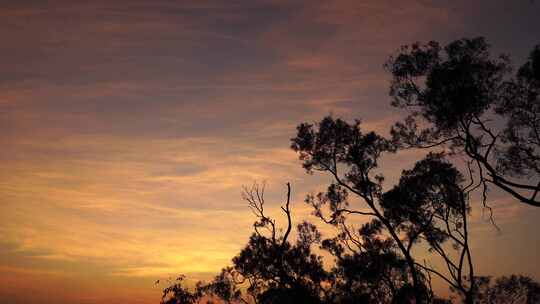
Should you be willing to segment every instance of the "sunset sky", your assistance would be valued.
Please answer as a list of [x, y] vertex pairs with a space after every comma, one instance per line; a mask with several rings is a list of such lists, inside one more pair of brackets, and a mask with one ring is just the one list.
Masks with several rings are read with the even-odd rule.
[[[502, 1], [269, 1], [0, 1], [0, 303], [79, 303], [83, 304], [158, 303], [163, 285], [154, 286], [154, 281], [185, 273], [190, 280], [207, 279], [218, 272], [246, 244], [254, 218], [240, 195], [242, 185], [266, 180], [269, 208], [277, 212], [284, 198], [287, 181], [293, 186], [293, 210], [296, 220], [314, 219], [303, 201], [307, 193], [322, 189], [328, 180], [323, 176], [305, 174], [290, 145], [297, 123], [317, 121], [329, 113], [348, 119], [362, 118], [364, 128], [387, 134], [389, 126], [404, 114], [391, 107], [388, 91], [390, 77], [382, 65], [401, 45], [434, 39], [443, 43], [465, 37], [485, 36], [496, 54], [510, 54], [515, 67], [522, 63], [533, 46], [540, 43], [540, 2], [526, 0]], [[489, 198], [500, 232], [482, 216], [482, 208], [476, 202], [473, 212], [473, 253], [479, 274], [496, 275], [522, 273], [540, 280], [540, 208], [525, 207], [494, 190]], [[389, 187], [402, 169], [412, 166], [426, 151], [408, 151], [386, 158], [381, 165]]]

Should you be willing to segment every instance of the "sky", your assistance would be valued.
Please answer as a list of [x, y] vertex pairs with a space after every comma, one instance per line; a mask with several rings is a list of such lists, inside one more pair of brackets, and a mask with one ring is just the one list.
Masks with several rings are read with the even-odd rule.
[[[284, 1], [280, 0], [254, 1], [0, 1], [0, 303], [159, 303], [162, 286], [153, 283], [183, 273], [192, 280], [212, 278], [246, 244], [254, 219], [240, 195], [242, 185], [266, 181], [270, 214], [277, 216], [289, 181], [293, 188], [293, 211], [295, 220], [314, 220], [303, 200], [308, 193], [322, 189], [329, 180], [323, 176], [305, 174], [297, 157], [289, 148], [297, 123], [316, 121], [329, 114], [350, 120], [361, 119], [365, 128], [387, 134], [390, 125], [404, 114], [391, 107], [388, 92], [390, 77], [382, 65], [401, 45], [432, 40], [445, 43], [464, 37], [485, 36], [495, 54], [510, 54], [516, 67], [520, 65], [534, 45], [540, 43], [540, 3], [526, 0], [506, 1]], [[494, 275], [522, 273], [540, 280], [540, 236], [536, 228], [540, 219], [540, 209], [518, 204], [494, 190], [489, 198], [500, 232], [488, 222], [479, 204], [473, 208], [473, 252], [479, 274]], [[381, 169], [392, 183], [399, 175], [397, 168], [407, 168], [424, 155], [426, 151], [408, 151], [386, 158]]]

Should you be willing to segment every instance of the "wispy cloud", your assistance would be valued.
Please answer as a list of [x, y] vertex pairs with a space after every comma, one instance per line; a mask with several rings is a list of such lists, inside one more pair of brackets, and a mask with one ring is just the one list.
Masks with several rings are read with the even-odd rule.
[[[385, 134], [391, 123], [403, 114], [391, 108], [387, 97], [388, 75], [381, 67], [388, 56], [402, 44], [433, 39], [446, 41], [468, 35], [485, 35], [504, 52], [513, 53], [529, 48], [538, 36], [537, 6], [488, 1], [472, 5], [468, 2], [436, 3], [421, 1], [231, 1], [95, 1], [7, 2], [1, 12], [0, 134], [0, 198], [0, 253], [0, 299], [9, 298], [18, 304], [51, 298], [49, 292], [64, 295], [64, 302], [95, 303], [118, 303], [135, 297], [148, 304], [159, 297], [159, 291], [151, 288], [154, 278], [185, 271], [205, 279], [231, 260], [248, 238], [253, 218], [240, 197], [241, 185], [267, 180], [269, 211], [278, 218], [286, 181], [293, 183], [295, 219], [310, 218], [308, 205], [301, 203], [306, 193], [323, 189], [328, 180], [320, 175], [306, 176], [293, 152], [288, 149], [298, 123], [315, 121], [330, 113], [351, 120], [360, 117], [364, 127]], [[424, 152], [410, 151], [384, 158], [388, 187], [398, 179], [401, 168], [409, 168]], [[521, 218], [532, 222], [535, 216], [507, 204], [498, 195], [493, 204], [503, 227], [514, 227]], [[33, 300], [11, 291], [27, 287], [33, 281]], [[478, 240], [478, 255], [493, 242], [489, 236]], [[489, 225], [474, 213], [479, 235]], [[516, 228], [524, 240], [537, 240], [522, 227]], [[83, 293], [68, 292], [64, 285]], [[482, 13], [486, 6], [492, 14]]]

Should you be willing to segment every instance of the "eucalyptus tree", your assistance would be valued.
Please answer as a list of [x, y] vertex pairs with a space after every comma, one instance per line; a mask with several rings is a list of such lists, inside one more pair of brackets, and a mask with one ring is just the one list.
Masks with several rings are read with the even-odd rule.
[[494, 280], [490, 277], [483, 276], [477, 278], [477, 285], [474, 297], [474, 303], [483, 304], [535, 304], [540, 303], [540, 284], [531, 278], [523, 275], [512, 275], [499, 277]]
[[[393, 126], [390, 139], [362, 130], [359, 121], [351, 123], [328, 116], [316, 124], [300, 123], [291, 145], [308, 173], [322, 172], [333, 178], [325, 191], [307, 196], [306, 202], [312, 206], [314, 215], [327, 224], [335, 227], [339, 233], [324, 240], [314, 225], [304, 222], [297, 226], [297, 238], [292, 242], [291, 189], [288, 183], [286, 201], [281, 207], [286, 225], [280, 230], [275, 219], [268, 216], [265, 209], [264, 184], [244, 189], [243, 197], [257, 218], [247, 244], [232, 260], [232, 266], [226, 267], [209, 283], [198, 282], [194, 288], [187, 288], [183, 276], [163, 291], [162, 304], [210, 303], [213, 298], [226, 303], [307, 303], [320, 304], [349, 303], [450, 303], [435, 296], [430, 285], [433, 277], [443, 280], [467, 303], [534, 303], [538, 300], [538, 284], [527, 277], [503, 277], [491, 284], [489, 278], [476, 276], [469, 240], [471, 197], [475, 189], [482, 189], [485, 204], [488, 185], [494, 185], [521, 202], [533, 206], [540, 206], [540, 45], [532, 51], [526, 63], [512, 77], [508, 56], [492, 57], [489, 46], [483, 38], [455, 40], [443, 48], [436, 42], [405, 46], [385, 64], [392, 75], [390, 91], [394, 105], [410, 112], [407, 117]], [[410, 169], [402, 171], [399, 182], [383, 190], [384, 177], [380, 172], [382, 155], [409, 148], [425, 148], [431, 151]], [[466, 156], [466, 170], [462, 174], [446, 156], [455, 154]], [[334, 260], [325, 269], [322, 257], [311, 250], [315, 245], [328, 252]], [[432, 258], [440, 258], [442, 268], [437, 268], [423, 258], [427, 254]], [[440, 147], [442, 152], [433, 152]]]
[[285, 230], [279, 228], [275, 220], [267, 215], [265, 208], [264, 185], [255, 184], [249, 188], [244, 188], [243, 197], [256, 218], [253, 227], [254, 231], [250, 237], [246, 246], [232, 260], [232, 266], [224, 268], [220, 274], [210, 283], [198, 282], [194, 288], [189, 289], [183, 281], [184, 277], [180, 276], [177, 281], [163, 291], [162, 304], [182, 304], [209, 303], [213, 299], [228, 303], [303, 303], [316, 304], [323, 303], [325, 292], [325, 284], [331, 277], [323, 267], [321, 256], [314, 254], [311, 250], [312, 244], [320, 242], [320, 234], [313, 225], [306, 222], [299, 224], [297, 228], [298, 235], [295, 243], [291, 242], [290, 238], [293, 226], [290, 205], [291, 186], [287, 183], [287, 192], [286, 201], [281, 208], [286, 221]]
[[[430, 154], [411, 169], [403, 171], [399, 183], [388, 191], [383, 191], [384, 176], [376, 172], [382, 155], [396, 151], [392, 142], [372, 132], [363, 133], [359, 121], [350, 124], [340, 119], [325, 117], [319, 124], [302, 123], [297, 127], [297, 137], [292, 139], [292, 149], [298, 153], [308, 173], [319, 171], [329, 174], [333, 179], [327, 190], [316, 195], [309, 195], [306, 200], [313, 208], [314, 214], [330, 225], [336, 226], [341, 232], [329, 248], [333, 249], [338, 259], [344, 250], [356, 254], [366, 252], [374, 239], [385, 244], [385, 251], [393, 255], [396, 263], [401, 262], [407, 274], [399, 279], [399, 288], [393, 288], [394, 296], [401, 303], [426, 303], [432, 300], [429, 284], [431, 275], [437, 275], [465, 296], [467, 303], [471, 303], [474, 280], [467, 287], [465, 277], [474, 278], [474, 269], [468, 239], [469, 192], [474, 189], [475, 184], [472, 179], [467, 183], [459, 171], [440, 154]], [[447, 267], [446, 271], [441, 271], [417, 260], [412, 249], [421, 242], [442, 258]], [[355, 216], [368, 217], [368, 223], [355, 230], [350, 224]], [[387, 287], [392, 290], [391, 280], [386, 279]], [[451, 253], [454, 249], [458, 252], [456, 260]], [[357, 270], [370, 264], [358, 264]], [[453, 246], [444, 246], [448, 241]]]
[[390, 90], [393, 106], [405, 109], [410, 114], [403, 121], [396, 123], [392, 129], [393, 140], [401, 147], [427, 148], [442, 147], [467, 157], [479, 178], [485, 194], [489, 185], [493, 185], [503, 190], [522, 203], [532, 206], [540, 207], [540, 103], [540, 45], [534, 48], [527, 61], [513, 76], [508, 56], [493, 57], [490, 53], [490, 47], [484, 38], [455, 40], [444, 47], [433, 41], [422, 45], [418, 43], [403, 47], [384, 65], [392, 75]]

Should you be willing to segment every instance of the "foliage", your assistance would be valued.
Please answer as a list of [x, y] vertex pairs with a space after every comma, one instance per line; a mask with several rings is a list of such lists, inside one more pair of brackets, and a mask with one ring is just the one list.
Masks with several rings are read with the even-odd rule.
[[[471, 185], [462, 186], [463, 177], [452, 164], [446, 161], [443, 154], [431, 154], [417, 163], [413, 169], [403, 171], [399, 184], [384, 193], [382, 185], [384, 177], [374, 171], [378, 166], [379, 159], [385, 153], [392, 153], [394, 149], [390, 142], [373, 132], [363, 133], [358, 121], [352, 124], [326, 116], [319, 124], [299, 124], [297, 137], [292, 139], [292, 148], [297, 151], [305, 169], [309, 172], [320, 171], [329, 173], [334, 179], [326, 191], [308, 197], [306, 201], [314, 208], [314, 214], [327, 223], [335, 226], [343, 232], [326, 247], [339, 259], [344, 251], [352, 252], [349, 258], [360, 260], [373, 251], [373, 243], [384, 244], [385, 257], [402, 265], [389, 270], [386, 274], [399, 273], [401, 277], [400, 284], [393, 284], [391, 279], [386, 278], [384, 282], [392, 297], [398, 297], [405, 302], [415, 300], [417, 304], [429, 301], [432, 295], [427, 286], [429, 273], [439, 276], [470, 299], [472, 287], [467, 288], [463, 283], [463, 276], [473, 274], [472, 259], [468, 244], [467, 218], [469, 209], [468, 196]], [[430, 251], [439, 255], [447, 265], [449, 274], [445, 275], [439, 271], [417, 262], [412, 253], [413, 246], [424, 240]], [[353, 216], [366, 216], [373, 219], [355, 232], [349, 227], [348, 220]], [[458, 251], [458, 261], [453, 261], [444, 245], [448, 240], [452, 240], [452, 248]], [[351, 208], [350, 195], [362, 203], [356, 207]]]
[[528, 277], [520, 275], [498, 277], [494, 282], [491, 277], [480, 277], [476, 278], [477, 283], [477, 287], [475, 291], [474, 303], [483, 304], [505, 304], [509, 303], [518, 304], [533, 304], [540, 303], [540, 284], [532, 279]]
[[[320, 234], [312, 224], [305, 222], [298, 225], [298, 233], [297, 242], [292, 245], [288, 239], [292, 228], [291, 214], [289, 209], [290, 199], [290, 187], [288, 183], [287, 201], [282, 209], [287, 219], [287, 227], [285, 233], [280, 235], [275, 220], [265, 215], [264, 186], [255, 185], [251, 188], [244, 188], [243, 197], [248, 203], [257, 219], [254, 224], [254, 232], [250, 237], [248, 243], [232, 261], [234, 265], [223, 270], [221, 275], [216, 277], [213, 281], [207, 284], [200, 282], [196, 284], [195, 291], [190, 291], [182, 285], [183, 277], [174, 285], [164, 290], [162, 304], [183, 304], [198, 303], [213, 296], [229, 302], [233, 301], [246, 303], [250, 300], [256, 303], [322, 303], [322, 297], [324, 292], [323, 285], [329, 278], [329, 274], [323, 269], [322, 258], [311, 252], [312, 244], [320, 242]], [[247, 295], [242, 295], [240, 289], [245, 289]]]
[[[490, 48], [484, 38], [455, 40], [443, 48], [436, 42], [430, 42], [424, 45], [417, 43], [403, 47], [387, 62], [386, 67], [393, 76], [389, 94], [393, 99], [392, 105], [407, 110], [410, 114], [404, 121], [396, 123], [392, 129], [393, 142], [401, 148], [413, 147], [420, 148], [446, 147], [453, 152], [467, 156], [471, 161], [469, 165], [475, 166], [485, 192], [489, 185], [494, 185], [508, 193], [521, 202], [533, 206], [540, 206], [537, 195], [540, 190], [540, 67], [540, 45], [533, 50], [528, 60], [518, 71], [515, 79], [511, 78], [511, 71], [508, 56], [491, 57]], [[505, 121], [507, 126], [496, 122]]]
[[[435, 42], [405, 46], [385, 64], [393, 77], [390, 90], [394, 106], [410, 111], [407, 117], [393, 126], [390, 140], [372, 131], [364, 132], [358, 120], [352, 123], [328, 115], [317, 123], [301, 123], [290, 143], [308, 174], [327, 173], [333, 179], [325, 191], [308, 195], [306, 199], [316, 217], [337, 230], [337, 234], [324, 240], [314, 224], [303, 222], [297, 226], [296, 242], [290, 241], [293, 225], [290, 207], [291, 187], [287, 184], [286, 202], [280, 207], [287, 222], [284, 230], [278, 228], [275, 220], [267, 216], [265, 209], [264, 185], [255, 184], [249, 188], [244, 188], [243, 197], [256, 218], [248, 243], [232, 260], [232, 266], [226, 268], [209, 283], [198, 282], [193, 289], [185, 288], [183, 276], [163, 291], [162, 304], [210, 303], [213, 299], [231, 303], [307, 303], [320, 304], [349, 303], [451, 303], [447, 300], [437, 298], [431, 288], [432, 275], [445, 281], [464, 303], [536, 303], [540, 301], [540, 285], [526, 276], [501, 277], [492, 284], [491, 278], [475, 276], [473, 259], [469, 246], [470, 197], [476, 189], [482, 189], [485, 204], [488, 185], [496, 185], [522, 203], [540, 207], [537, 195], [540, 189], [540, 46], [535, 48], [527, 61], [512, 79], [509, 61], [506, 56], [492, 58], [487, 42], [482, 38], [456, 40], [443, 48]], [[442, 153], [431, 151], [411, 168], [402, 172], [398, 182], [389, 188], [383, 188], [384, 176], [379, 172], [382, 156], [409, 148], [432, 148], [443, 147]], [[463, 174], [448, 159], [448, 155], [466, 155], [467, 172]], [[317, 247], [331, 256], [330, 267], [325, 267], [322, 256], [312, 250]], [[432, 259], [440, 259], [443, 266], [440, 270], [421, 258], [427, 254]], [[503, 124], [491, 124], [492, 117], [504, 118]]]

